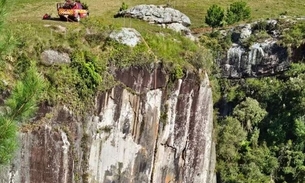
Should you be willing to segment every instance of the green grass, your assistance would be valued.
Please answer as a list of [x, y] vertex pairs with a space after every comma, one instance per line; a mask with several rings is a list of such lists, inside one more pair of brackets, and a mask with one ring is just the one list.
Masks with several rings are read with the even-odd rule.
[[[169, 3], [173, 7], [179, 10], [189, 16], [193, 24], [192, 27], [200, 27], [204, 26], [204, 18], [206, 14], [207, 8], [213, 4], [217, 4], [226, 9], [235, 0], [191, 0], [187, 1], [177, 0], [173, 1], [165, 0], [152, 0], [148, 1], [142, 0], [126, 0], [125, 3], [131, 7], [140, 4], [164, 4]], [[290, 16], [305, 16], [304, 5], [305, 7], [305, 2], [302, 0], [284, 0], [280, 1], [276, 0], [258, 0], [254, 1], [247, 1], [248, 5], [251, 7], [252, 19], [255, 20], [263, 18], [275, 18], [284, 13]], [[53, 16], [57, 16], [56, 7], [56, 3], [62, 1], [50, 0], [46, 0], [42, 2], [38, 0], [30, 0], [26, 2], [23, 0], [15, 0], [15, 3], [13, 3], [13, 7], [14, 11], [9, 19], [17, 21], [19, 20], [24, 21], [32, 20], [37, 21], [41, 20], [42, 16], [46, 13], [52, 14]], [[102, 1], [98, 0], [86, 0], [82, 1], [89, 5], [90, 13], [92, 17], [102, 17], [106, 19], [110, 22], [114, 21], [113, 15], [118, 11], [123, 1], [113, 0], [106, 0]]]

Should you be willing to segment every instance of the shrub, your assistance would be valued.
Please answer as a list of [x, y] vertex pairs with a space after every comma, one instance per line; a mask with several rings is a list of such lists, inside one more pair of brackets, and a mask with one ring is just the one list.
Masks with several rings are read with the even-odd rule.
[[303, 22], [302, 22], [295, 24], [293, 27], [288, 29], [289, 30], [284, 31], [282, 38], [282, 43], [285, 45], [292, 45], [296, 47], [298, 47], [304, 43], [305, 35], [305, 23]]
[[226, 23], [231, 24], [233, 24], [242, 20], [246, 20], [246, 19], [250, 18], [251, 11], [249, 6], [247, 6], [247, 3], [242, 1], [238, 1], [231, 4], [227, 11], [226, 18]]
[[207, 10], [207, 14], [205, 18], [205, 23], [209, 25], [209, 26], [213, 28], [218, 27], [220, 27], [222, 24], [224, 17], [224, 11], [220, 6], [213, 4], [215, 5], [213, 5]]
[[122, 4], [119, 10], [120, 11], [127, 10], [128, 9], [128, 5], [124, 2], [122, 2]]
[[72, 62], [71, 67], [77, 71], [77, 76], [78, 74], [79, 79], [75, 86], [78, 90], [78, 93], [80, 97], [84, 98], [84, 99], [93, 95], [98, 87], [102, 81], [102, 78], [100, 74], [105, 69], [105, 65], [103, 65], [103, 62], [96, 57], [91, 54], [87, 51], [78, 51], [80, 52], [75, 52], [72, 58]]
[[173, 69], [171, 73], [171, 77], [172, 81], [175, 81], [176, 79], [180, 79], [184, 77], [185, 74], [184, 73], [183, 69], [180, 65], [176, 64], [173, 66]]
[[253, 30], [255, 30], [262, 31], [267, 30], [268, 26], [268, 23], [265, 21], [259, 21], [254, 25]]

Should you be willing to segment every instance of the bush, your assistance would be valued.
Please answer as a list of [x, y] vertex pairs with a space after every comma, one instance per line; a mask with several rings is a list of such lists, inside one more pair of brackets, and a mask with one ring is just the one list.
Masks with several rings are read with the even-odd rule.
[[305, 23], [303, 22], [302, 22], [295, 24], [293, 27], [288, 29], [289, 30], [284, 31], [282, 38], [282, 43], [285, 45], [292, 45], [296, 47], [298, 47], [304, 43], [305, 35]]
[[89, 52], [87, 51], [78, 51], [73, 54], [71, 67], [77, 71], [77, 76], [78, 74], [79, 79], [76, 83], [75, 86], [78, 90], [79, 97], [85, 99], [90, 98], [96, 91], [96, 90], [101, 83], [102, 82], [102, 78], [100, 74], [101, 73], [105, 70], [106, 65], [103, 65], [103, 62]]
[[124, 2], [122, 2], [122, 4], [119, 10], [120, 11], [127, 10], [128, 9], [128, 5]]
[[215, 5], [213, 5], [207, 10], [207, 14], [205, 18], [205, 23], [209, 25], [209, 26], [213, 28], [218, 27], [220, 27], [222, 24], [224, 17], [224, 11], [220, 6], [213, 4]]
[[265, 21], [259, 21], [254, 25], [253, 30], [263, 31], [267, 30], [268, 26], [268, 23]]
[[246, 19], [250, 18], [251, 11], [249, 6], [247, 6], [247, 3], [242, 1], [238, 1], [231, 4], [227, 11], [226, 18], [226, 23], [231, 24], [233, 24], [242, 20], [246, 20]]

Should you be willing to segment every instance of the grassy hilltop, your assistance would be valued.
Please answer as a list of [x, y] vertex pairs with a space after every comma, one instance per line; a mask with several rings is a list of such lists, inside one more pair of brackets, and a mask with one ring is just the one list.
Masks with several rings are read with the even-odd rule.
[[[235, 2], [235, 0], [190, 0], [186, 1], [178, 0], [173, 1], [167, 0], [152, 0], [148, 1], [142, 0], [128, 0], [124, 1], [120, 0], [102, 0], [84, 0], [83, 2], [88, 3], [91, 13], [92, 17], [97, 17], [101, 18], [108, 19], [105, 23], [109, 23], [113, 21], [113, 16], [117, 11], [123, 2], [124, 2], [131, 7], [135, 5], [142, 4], [169, 4], [173, 7], [188, 15], [193, 23], [192, 27], [199, 27], [204, 25], [204, 17], [208, 8], [213, 4], [217, 4], [221, 6], [226, 9], [232, 2]], [[251, 8], [252, 12], [252, 19], [254, 20], [264, 18], [276, 18], [281, 14], [285, 14], [289, 16], [305, 16], [305, 2], [302, 0], [257, 0], [253, 1], [246, 1]], [[42, 1], [36, 0], [29, 0], [25, 2], [24, 0], [16, 0], [13, 13], [11, 19], [23, 21], [25, 20], [32, 21], [40, 20], [44, 13], [52, 13], [54, 17], [57, 15], [56, 8], [56, 3], [63, 1], [49, 0]]]

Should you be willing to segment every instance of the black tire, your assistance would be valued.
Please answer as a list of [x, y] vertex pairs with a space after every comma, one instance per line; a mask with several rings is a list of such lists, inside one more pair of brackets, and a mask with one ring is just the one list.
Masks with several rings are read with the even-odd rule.
[[67, 21], [67, 18], [63, 16], [60, 16], [60, 20], [65, 21]]

